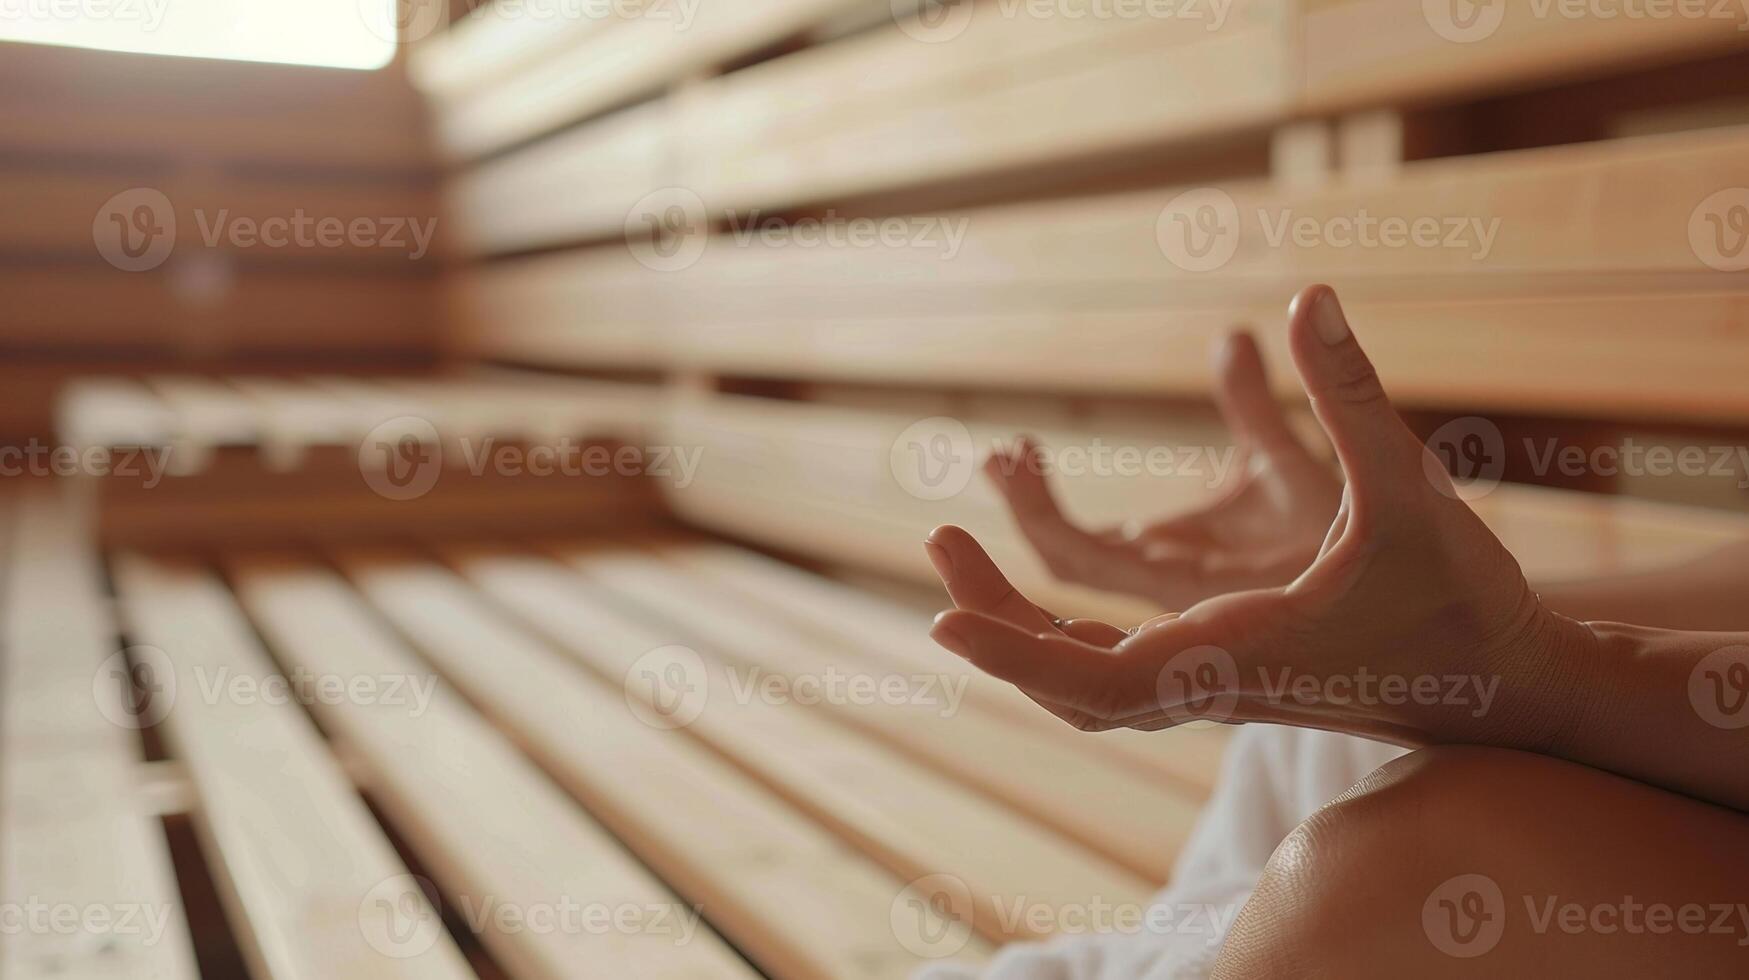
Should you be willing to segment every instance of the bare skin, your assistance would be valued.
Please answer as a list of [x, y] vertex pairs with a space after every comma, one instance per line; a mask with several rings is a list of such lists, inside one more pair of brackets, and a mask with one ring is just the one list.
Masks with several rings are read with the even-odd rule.
[[[1473, 975], [1473, 968], [1623, 963], [1621, 940], [1517, 930], [1488, 961], [1429, 957], [1425, 930], [1389, 916], [1349, 915], [1350, 934], [1381, 955], [1356, 963], [1356, 944], [1307, 944], [1329, 927], [1297, 932], [1293, 923], [1336, 914], [1335, 870], [1355, 881], [1386, 867], [1360, 895], [1379, 905], [1420, 904], [1440, 882], [1420, 879], [1460, 865], [1498, 876], [1510, 902], [1548, 892], [1604, 901], [1611, 888], [1671, 903], [1749, 900], [1749, 869], [1707, 860], [1708, 853], [1749, 848], [1749, 752], [1748, 634], [1695, 632], [1577, 621], [1545, 604], [1486, 526], [1440, 481], [1443, 471], [1397, 417], [1329, 289], [1316, 286], [1296, 300], [1289, 332], [1295, 363], [1347, 478], [1338, 509], [1309, 565], [1289, 581], [1215, 595], [1131, 632], [1093, 621], [1058, 623], [1015, 591], [966, 532], [938, 528], [929, 546], [957, 607], [937, 620], [936, 640], [1084, 730], [1169, 727], [1194, 718], [1269, 722], [1345, 732], [1412, 747], [1485, 746], [1414, 753], [1398, 764], [1421, 787], [1461, 783], [1443, 763], [1452, 752], [1482, 753], [1462, 769], [1478, 788], [1509, 776], [1524, 790], [1524, 804], [1481, 815], [1479, 790], [1447, 801], [1470, 836], [1421, 826], [1430, 804], [1374, 779], [1300, 829], [1277, 856], [1235, 933], [1223, 976]], [[1674, 625], [1719, 623], [1731, 583], [1712, 576], [1744, 555], [1727, 551], [1653, 583], [1623, 579], [1545, 589], [1553, 603], [1588, 616], [1637, 585], [1664, 595], [1627, 604]], [[1422, 698], [1357, 697], [1357, 680], [1367, 677], [1470, 679], [1472, 695], [1492, 683], [1493, 698]], [[1634, 955], [1738, 956], [1749, 948], [1685, 935], [1642, 937]], [[1646, 849], [1646, 823], [1707, 829], [1699, 844]], [[1244, 550], [1211, 534], [1204, 549]], [[1199, 583], [1183, 576], [1173, 588], [1194, 592]]]

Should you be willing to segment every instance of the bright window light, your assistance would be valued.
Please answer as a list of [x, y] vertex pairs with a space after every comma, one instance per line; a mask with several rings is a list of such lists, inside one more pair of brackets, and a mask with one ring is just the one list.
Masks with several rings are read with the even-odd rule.
[[367, 70], [380, 68], [392, 61], [397, 45], [397, 0], [0, 0], [0, 40], [27, 42], [149, 54], [295, 64]]

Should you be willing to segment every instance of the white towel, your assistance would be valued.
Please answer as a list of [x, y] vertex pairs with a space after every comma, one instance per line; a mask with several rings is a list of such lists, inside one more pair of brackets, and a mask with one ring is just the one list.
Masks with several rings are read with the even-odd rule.
[[1129, 934], [1062, 937], [1043, 943], [1017, 943], [1004, 948], [981, 970], [957, 964], [933, 964], [917, 973], [916, 980], [1202, 980], [1210, 974], [1228, 928], [1246, 902], [1269, 856], [1293, 828], [1375, 769], [1405, 753], [1399, 748], [1350, 736], [1279, 726], [1245, 725], [1231, 741], [1215, 791], [1177, 861], [1170, 884], [1152, 899], [1147, 929]]

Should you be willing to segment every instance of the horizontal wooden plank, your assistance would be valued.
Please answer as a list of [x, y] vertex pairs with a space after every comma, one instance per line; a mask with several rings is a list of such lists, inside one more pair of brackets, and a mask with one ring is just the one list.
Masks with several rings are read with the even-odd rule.
[[429, 358], [438, 346], [437, 292], [430, 277], [400, 274], [352, 274], [320, 268], [285, 269], [175, 259], [155, 271], [132, 273], [101, 265], [0, 265], [0, 287], [10, 299], [0, 316], [0, 342], [10, 349], [40, 349], [61, 352], [100, 349], [105, 356], [133, 353], [207, 357], [272, 352], [365, 352]]
[[756, 976], [696, 915], [711, 916], [711, 908], [682, 904], [506, 739], [471, 710], [334, 572], [312, 560], [280, 556], [257, 556], [228, 562], [241, 604], [250, 611], [289, 669], [351, 685], [396, 685], [382, 698], [318, 700], [313, 709], [362, 763], [379, 798], [451, 903], [500, 963], [520, 977], [638, 976], [673, 980]]
[[[1109, 902], [1141, 901], [1148, 888], [1139, 878], [981, 796], [902, 758], [874, 741], [838, 727], [799, 704], [735, 697], [723, 686], [725, 665], [710, 645], [689, 649], [705, 674], [695, 716], [686, 727], [783, 796], [892, 869], [903, 880], [947, 875], [961, 882], [969, 904], [967, 919], [991, 938], [1011, 938], [1037, 929], [1001, 912], [1003, 902], [1034, 902], [1050, 908], [1080, 907], [1095, 896]], [[627, 685], [627, 696], [654, 699], [656, 693], [634, 673], [652, 651], [676, 646], [685, 625], [662, 617], [634, 618], [600, 581], [555, 570], [544, 585], [524, 580], [516, 591], [486, 586], [493, 596], [600, 672]]]
[[1676, 61], [1749, 46], [1744, 12], [1738, 5], [1710, 3], [1658, 5], [1401, 3], [1396, 0], [1303, 0], [1303, 108], [1317, 112], [1438, 100], [1458, 100], [1570, 78], [1599, 75], [1645, 64]]
[[[707, 906], [711, 923], [769, 975], [815, 979], [904, 980], [921, 964], [889, 925], [898, 880], [771, 794], [683, 731], [651, 727], [631, 711], [618, 682], [580, 670], [486, 597], [496, 591], [517, 597], [552, 587], [556, 569], [548, 559], [504, 551], [456, 552], [457, 563], [481, 589], [420, 557], [399, 551], [343, 551], [338, 560], [369, 600], [462, 690], [683, 896]], [[982, 942], [971, 938], [962, 954], [971, 960], [983, 952]], [[932, 927], [949, 928], [952, 924], [932, 919]]]
[[[321, 257], [333, 261], [409, 264], [423, 259], [436, 249], [437, 205], [435, 184], [412, 177], [348, 181], [340, 178], [270, 177], [180, 170], [118, 167], [77, 169], [14, 162], [0, 165], [0, 206], [9, 218], [0, 228], [0, 250], [17, 253], [43, 252], [98, 261], [103, 257], [97, 242], [117, 216], [130, 227], [129, 242], [139, 242], [137, 209], [148, 206], [152, 229], [175, 229], [174, 248], [185, 255], [212, 248], [231, 255], [270, 259]], [[141, 188], [161, 196], [140, 194]]]
[[1057, 8], [991, 3], [965, 4], [926, 20], [902, 19], [856, 37], [728, 76], [688, 96], [682, 184], [697, 191], [711, 208], [778, 207], [1028, 166], [1066, 164], [1077, 159], [1258, 129], [1281, 118], [1291, 97], [1291, 10], [1282, 0], [1244, 0], [1202, 15], [1073, 18]]
[[926, 612], [733, 545], [691, 543], [662, 548], [661, 557], [709, 574], [726, 591], [784, 620], [796, 629], [908, 669], [936, 672], [964, 682], [967, 701], [1010, 721], [1032, 727], [1101, 757], [1122, 761], [1190, 796], [1205, 799], [1215, 786], [1227, 738], [1225, 729], [1188, 726], [1155, 733], [1110, 732], [1091, 735], [1070, 729], [1016, 689], [954, 658], [948, 658], [928, 636], [931, 610]]
[[665, 102], [655, 102], [621, 112], [455, 175], [445, 187], [452, 247], [464, 253], [493, 253], [547, 247], [572, 241], [627, 234], [640, 198], [676, 180], [674, 108]]
[[[590, 15], [596, 8], [576, 7], [577, 15], [554, 29], [565, 34], [564, 42], [544, 43], [546, 55], [458, 94], [454, 102], [440, 102], [435, 123], [440, 148], [454, 159], [472, 158], [561, 128], [569, 123], [662, 90], [695, 74], [771, 43], [866, 0], [782, 0], [758, 5], [649, 3], [632, 19], [593, 20]], [[452, 45], [432, 49], [440, 64], [419, 68], [417, 77], [426, 78], [443, 72], [442, 60], [455, 57], [474, 32], [465, 24]], [[482, 45], [497, 44], [498, 33], [476, 34]], [[521, 31], [512, 47], [536, 36], [534, 31]]]
[[[1192, 395], [1208, 390], [1208, 347], [1235, 324], [1256, 324], [1273, 354], [1284, 347], [1277, 325], [1293, 292], [1319, 278], [1337, 284], [1392, 390], [1404, 404], [1609, 417], [1627, 415], [1717, 422], [1749, 416], [1749, 399], [1718, 353], [1749, 343], [1749, 292], [1709, 248], [1709, 207], [1724, 221], [1749, 134], [1739, 129], [1425, 162], [1408, 166], [1391, 182], [1284, 191], [1265, 183], [1159, 191], [896, 219], [907, 244], [804, 245], [730, 233], [709, 237], [691, 264], [669, 271], [618, 246], [490, 265], [464, 274], [452, 293], [466, 347], [485, 353], [570, 364], [598, 363], [943, 386], [990, 386]], [[1229, 258], [1206, 266], [1185, 250], [1174, 216], [1190, 219], [1200, 202], [1227, 208]], [[1438, 231], [1422, 245], [1378, 235], [1384, 219]], [[1547, 372], [1551, 356], [1573, 370]], [[1622, 203], [1599, 212], [1599, 199]]]
[[[140, 746], [118, 677], [120, 649], [116, 629], [100, 587], [100, 570], [88, 522], [65, 487], [40, 484], [21, 492], [15, 483], [0, 491], [0, 611], [5, 629], [0, 645], [0, 856], [0, 900], [15, 916], [0, 947], [0, 975], [192, 980], [199, 975], [163, 828], [139, 797]], [[64, 929], [69, 914], [86, 928]], [[114, 681], [113, 698], [104, 698], [104, 684]]]
[[[577, 559], [614, 593], [655, 612], [732, 658], [748, 678], [809, 688], [800, 698], [819, 697], [829, 717], [877, 737], [966, 785], [975, 787], [1154, 881], [1164, 882], [1201, 806], [1193, 797], [1147, 780], [1133, 770], [955, 700], [954, 690], [964, 674], [938, 666], [885, 662], [852, 645], [805, 634], [732, 594], [721, 577], [707, 569], [687, 570], [662, 562], [654, 555], [584, 555]], [[852, 683], [884, 693], [865, 701], [846, 694]]]
[[277, 171], [344, 169], [388, 174], [429, 173], [435, 164], [418, 98], [397, 66], [370, 72], [136, 54], [9, 42], [0, 65], [0, 152], [9, 157], [51, 156], [111, 166], [121, 163], [267, 166]]
[[[217, 575], [196, 564], [126, 554], [115, 562], [120, 596], [131, 629], [153, 652], [154, 668], [171, 675], [159, 682], [175, 692], [163, 710], [162, 727], [190, 776], [206, 849], [234, 930], [255, 973], [274, 978], [468, 977], [473, 975], [450, 937], [435, 925], [437, 915], [302, 707], [291, 700], [273, 700], [262, 686], [284, 678]], [[418, 947], [397, 941], [422, 922], [429, 933]]]
[[[1018, 535], [998, 495], [972, 470], [995, 443], [1009, 439], [1020, 427], [970, 419], [963, 423], [970, 442], [945, 461], [953, 472], [937, 474], [941, 495], [902, 468], [906, 443], [953, 431], [951, 421], [914, 428], [917, 415], [722, 396], [689, 400], [673, 413], [671, 439], [705, 449], [695, 481], [668, 499], [681, 514], [699, 524], [797, 552], [933, 583], [935, 578], [920, 545], [934, 525], [958, 523], [976, 532], [999, 564], [1035, 599], [1064, 615], [1088, 614], [1128, 624], [1159, 612], [1150, 605], [1056, 583]], [[1668, 562], [1749, 534], [1749, 519], [1602, 497], [1501, 486], [1475, 505], [1536, 581], [1583, 576]], [[1070, 512], [1096, 525], [1180, 510], [1207, 499], [1220, 452], [1231, 440], [1221, 433], [1189, 427], [1159, 427], [1143, 437], [1059, 426], [1037, 430], [1046, 445], [1108, 448], [1207, 447], [1206, 464], [1169, 474], [1136, 472], [1093, 475], [1063, 481], [1062, 494]], [[964, 481], [963, 491], [945, 495]]]

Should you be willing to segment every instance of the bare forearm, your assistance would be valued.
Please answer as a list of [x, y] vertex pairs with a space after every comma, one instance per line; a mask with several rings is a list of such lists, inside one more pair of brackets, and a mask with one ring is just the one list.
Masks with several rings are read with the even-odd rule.
[[1597, 641], [1587, 652], [1590, 661], [1571, 664], [1569, 683], [1557, 687], [1568, 702], [1568, 723], [1549, 748], [1552, 754], [1743, 811], [1749, 811], [1749, 633], [1688, 632], [1612, 623], [1585, 624]]
[[1737, 542], [1680, 566], [1631, 574], [1542, 584], [1536, 588], [1545, 606], [1565, 616], [1582, 621], [1635, 623], [1672, 629], [1710, 631], [1749, 630], [1749, 564], [1749, 541]]

